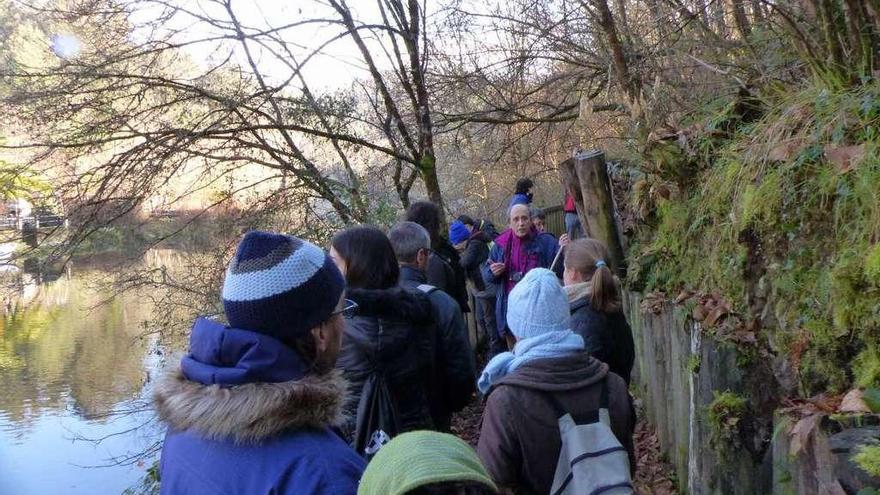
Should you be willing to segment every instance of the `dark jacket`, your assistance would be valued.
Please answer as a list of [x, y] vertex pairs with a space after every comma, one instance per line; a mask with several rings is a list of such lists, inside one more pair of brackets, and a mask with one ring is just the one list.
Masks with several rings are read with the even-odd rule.
[[338, 371], [323, 375], [302, 375], [305, 368], [294, 351], [275, 339], [251, 332], [227, 328], [212, 320], [198, 319], [193, 328], [190, 351], [183, 368], [159, 379], [154, 388], [155, 407], [161, 420], [169, 426], [162, 450], [160, 469], [162, 494], [252, 494], [256, 493], [293, 494], [355, 494], [365, 462], [331, 428], [341, 421], [343, 400], [347, 385]]
[[470, 312], [466, 283], [466, 274], [460, 263], [460, 257], [457, 251], [445, 240], [441, 240], [433, 249], [434, 251], [429, 258], [426, 273], [428, 283], [442, 290], [451, 296], [459, 304], [461, 312]]
[[460, 258], [460, 264], [466, 274], [468, 280], [473, 284], [474, 290], [478, 293], [484, 292], [487, 284], [483, 279], [481, 272], [481, 268], [485, 263], [489, 256], [489, 245], [490, 241], [484, 232], [476, 231], [469, 239], [465, 249]]
[[580, 335], [584, 338], [586, 349], [595, 358], [609, 365], [610, 371], [620, 376], [629, 385], [635, 357], [634, 350], [634, 343], [630, 326], [622, 312], [608, 313], [599, 312], [592, 308], [588, 298], [580, 298], [571, 303], [571, 330]]
[[357, 423], [357, 407], [367, 378], [374, 372], [384, 373], [393, 399], [396, 405], [401, 432], [422, 429], [434, 429], [434, 423], [431, 415], [429, 389], [433, 371], [433, 360], [435, 353], [433, 315], [433, 308], [427, 296], [417, 291], [397, 287], [383, 290], [348, 289], [347, 297], [359, 305], [357, 316], [346, 321], [345, 329], [337, 365], [351, 384], [350, 395], [345, 410], [349, 417], [343, 428], [343, 433], [351, 442]]
[[[509, 265], [508, 254], [508, 245], [514, 235], [512, 229], [507, 229], [495, 239], [495, 244], [490, 252], [487, 262], [482, 265], [482, 272], [483, 280], [487, 283], [497, 284], [496, 303], [495, 307], [496, 315], [496, 322], [498, 333], [503, 336], [508, 333], [506, 320], [507, 308], [507, 302], [510, 289], [508, 281], [512, 271]], [[524, 253], [530, 267], [550, 268], [558, 249], [558, 244], [555, 238], [547, 233], [538, 233], [533, 231], [528, 240], [523, 245]], [[490, 270], [489, 263], [503, 262], [508, 264], [508, 268], [500, 277], [495, 277]], [[563, 264], [557, 260], [556, 273], [561, 277]]]
[[626, 384], [620, 377], [608, 372], [608, 366], [594, 359], [584, 351], [576, 355], [558, 358], [536, 360], [522, 365], [500, 381], [489, 393], [482, 421], [482, 426], [477, 452], [490, 475], [498, 485], [516, 489], [516, 493], [529, 494], [547, 494], [551, 489], [561, 446], [557, 415], [544, 394], [551, 394], [574, 416], [599, 409], [602, 379], [607, 379], [611, 427], [616, 437], [629, 452], [631, 468], [634, 464], [632, 435], [634, 426]]
[[[436, 332], [434, 367], [434, 377], [431, 387], [432, 412], [436, 428], [442, 431], [449, 431], [452, 413], [460, 411], [471, 399], [475, 388], [476, 378], [474, 353], [471, 347], [467, 327], [457, 304], [447, 293], [435, 288], [428, 296], [432, 306]], [[407, 266], [401, 266], [400, 281], [401, 286], [413, 289], [428, 282], [423, 271]]]

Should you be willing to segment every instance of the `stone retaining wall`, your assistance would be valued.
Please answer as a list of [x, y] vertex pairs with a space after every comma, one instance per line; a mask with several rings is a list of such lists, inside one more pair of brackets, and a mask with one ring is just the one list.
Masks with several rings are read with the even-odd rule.
[[[742, 351], [734, 345], [720, 340], [705, 332], [691, 318], [685, 308], [666, 303], [656, 313], [641, 310], [641, 294], [629, 293], [625, 298], [627, 316], [633, 331], [637, 357], [633, 377], [634, 394], [644, 402], [644, 413], [651, 424], [655, 426], [663, 451], [675, 469], [681, 492], [697, 495], [722, 494], [804, 494], [829, 493], [843, 495], [866, 485], [871, 480], [840, 455], [847, 443], [875, 436], [880, 442], [880, 426], [847, 425], [825, 418], [815, 433], [815, 441], [794, 456], [790, 455], [789, 440], [792, 425], [780, 416], [774, 423], [774, 413], [780, 399], [786, 395], [773, 373], [775, 358]], [[709, 419], [708, 411], [717, 394], [727, 391], [747, 399], [746, 413], [736, 420], [735, 435], [722, 441], [717, 440], [719, 429]], [[836, 488], [835, 482], [846, 489], [842, 491], [827, 491], [828, 487]]]

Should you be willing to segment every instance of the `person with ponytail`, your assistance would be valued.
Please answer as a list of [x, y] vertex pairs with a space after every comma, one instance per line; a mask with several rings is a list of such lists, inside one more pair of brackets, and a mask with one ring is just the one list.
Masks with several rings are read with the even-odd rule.
[[607, 248], [598, 240], [587, 238], [569, 242], [565, 249], [564, 270], [563, 280], [570, 305], [572, 331], [583, 337], [587, 349], [595, 358], [608, 364], [611, 371], [622, 377], [629, 385], [634, 359], [634, 344], [631, 330], [623, 313], [618, 282], [607, 263], [608, 257]]

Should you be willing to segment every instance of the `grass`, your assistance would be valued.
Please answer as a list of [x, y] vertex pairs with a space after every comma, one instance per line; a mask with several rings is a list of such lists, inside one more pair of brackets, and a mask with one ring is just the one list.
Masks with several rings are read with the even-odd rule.
[[880, 477], [880, 446], [873, 445], [869, 446], [864, 446], [860, 447], [853, 460], [860, 468], [873, 477]]
[[[855, 383], [876, 383], [880, 370], [876, 354], [865, 355], [865, 350], [880, 345], [880, 148], [880, 84], [875, 83], [852, 90], [835, 92], [812, 86], [792, 95], [777, 93], [762, 95], [765, 112], [760, 120], [739, 126], [724, 136], [706, 132], [693, 146], [701, 151], [698, 177], [668, 200], [658, 199], [652, 222], [640, 230], [630, 255], [635, 287], [675, 294], [684, 289], [721, 293], [747, 319], [762, 317], [775, 336], [773, 352], [793, 355], [803, 395], [826, 391], [841, 391]], [[856, 160], [840, 161], [841, 148], [853, 152]], [[725, 118], [716, 114], [706, 118], [707, 129]], [[689, 157], [685, 167], [695, 169]], [[676, 156], [666, 149], [665, 158]]]
[[747, 411], [747, 400], [743, 397], [728, 390], [724, 392], [713, 391], [714, 399], [707, 409], [710, 432], [710, 441], [717, 452], [723, 454], [734, 449], [739, 446], [739, 434], [741, 422]]
[[871, 389], [880, 388], [880, 352], [875, 346], [861, 351], [854, 360], [853, 365], [855, 377], [855, 385], [859, 387]]

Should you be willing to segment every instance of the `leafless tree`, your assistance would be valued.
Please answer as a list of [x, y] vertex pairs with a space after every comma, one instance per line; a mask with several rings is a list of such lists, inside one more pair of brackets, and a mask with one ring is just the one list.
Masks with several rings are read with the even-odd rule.
[[[420, 180], [430, 200], [443, 203], [433, 145], [433, 125], [426, 78], [428, 62], [424, 6], [416, 1], [378, 0], [373, 11], [360, 16], [342, 0], [314, 4], [307, 14], [278, 19], [253, 14], [248, 3], [223, 0], [176, 2], [162, 0], [106, 1], [22, 4], [25, 12], [40, 21], [47, 34], [51, 26], [61, 24], [80, 36], [83, 52], [69, 59], [6, 64], [1, 73], [8, 127], [19, 126], [4, 148], [30, 154], [33, 166], [61, 153], [66, 161], [76, 163], [73, 169], [49, 171], [58, 190], [75, 206], [84, 226], [96, 227], [130, 214], [160, 189], [188, 174], [194, 192], [228, 183], [226, 198], [220, 197], [214, 208], [237, 196], [272, 189], [294, 190], [319, 212], [332, 212], [338, 223], [370, 221], [371, 207], [365, 183], [378, 177], [388, 164], [399, 201], [406, 206], [412, 186]], [[351, 43], [360, 55], [353, 74], [339, 73], [351, 79], [352, 89], [327, 92], [310, 80], [310, 67], [339, 43]], [[303, 47], [308, 30], [318, 28], [320, 35]], [[241, 179], [245, 167], [258, 170], [250, 181]]]

